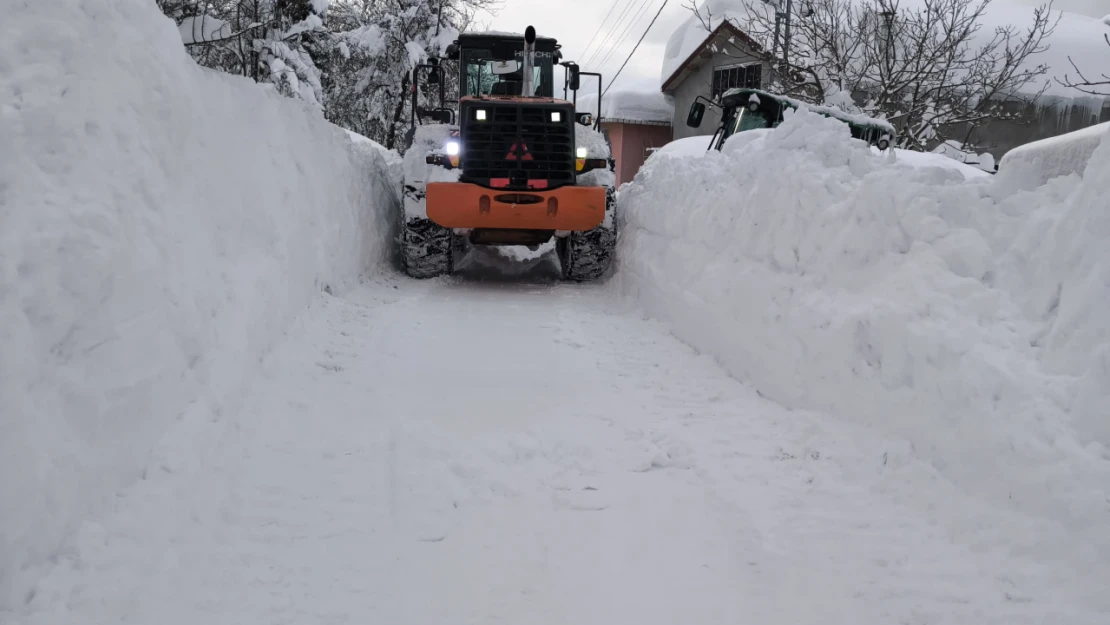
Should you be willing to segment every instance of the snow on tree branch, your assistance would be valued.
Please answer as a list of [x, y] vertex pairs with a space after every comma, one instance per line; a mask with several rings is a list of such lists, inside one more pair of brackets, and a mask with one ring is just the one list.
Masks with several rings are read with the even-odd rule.
[[[279, 92], [322, 108], [329, 121], [393, 148], [409, 118], [411, 67], [439, 53], [463, 30], [470, 26], [479, 12], [492, 10], [499, 0], [156, 0], [162, 11], [177, 23], [184, 45], [199, 64], [273, 85]], [[420, 85], [420, 98], [427, 103], [429, 96]], [[448, 79], [448, 92], [458, 88]]]

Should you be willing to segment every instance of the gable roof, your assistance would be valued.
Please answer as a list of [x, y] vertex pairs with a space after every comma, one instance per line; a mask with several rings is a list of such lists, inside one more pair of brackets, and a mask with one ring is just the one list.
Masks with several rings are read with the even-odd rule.
[[764, 50], [761, 45], [726, 18], [718, 26], [708, 33], [704, 40], [679, 64], [663, 83], [661, 90], [667, 92], [675, 89], [679, 77], [696, 62], [697, 58], [710, 47], [713, 42], [720, 36], [724, 36], [737, 39], [748, 47], [758, 56], [763, 56]]

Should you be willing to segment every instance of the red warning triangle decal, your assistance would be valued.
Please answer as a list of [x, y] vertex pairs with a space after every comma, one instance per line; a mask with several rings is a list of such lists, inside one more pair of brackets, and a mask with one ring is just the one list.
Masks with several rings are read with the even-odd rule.
[[[527, 145], [519, 142], [514, 142], [507, 155], [505, 160], [524, 160], [529, 161], [533, 160], [533, 157], [528, 149]], [[518, 156], [517, 151], [523, 151], [523, 156]]]

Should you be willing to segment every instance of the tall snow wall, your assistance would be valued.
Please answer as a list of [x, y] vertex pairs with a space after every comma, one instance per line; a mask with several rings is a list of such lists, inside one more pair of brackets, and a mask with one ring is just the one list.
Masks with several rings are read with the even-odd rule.
[[812, 410], [876, 429], [906, 444], [899, 450], [876, 450], [876, 471], [889, 452], [922, 460], [959, 489], [990, 506], [1020, 511], [1038, 527], [1025, 547], [1092, 575], [1110, 561], [1110, 538], [1104, 530], [1110, 486], [1110, 271], [1110, 214], [1104, 203], [1110, 191], [1110, 139], [1093, 152], [1085, 175], [1057, 178], [1033, 190], [1024, 190], [1001, 174], [968, 180], [956, 171], [895, 162], [852, 139], [843, 123], [802, 112], [761, 138], [732, 137], [722, 151], [690, 156], [654, 155], [619, 196], [620, 238], [614, 282], [650, 314], [668, 322], [678, 338], [715, 357], [737, 377], [771, 399], [795, 409]]
[[49, 557], [80, 520], [104, 507], [120, 487], [159, 467], [148, 466], [148, 454], [171, 425], [180, 421], [217, 422], [233, 418], [238, 394], [271, 342], [322, 289], [339, 290], [386, 261], [388, 216], [394, 198], [381, 152], [357, 145], [316, 111], [244, 79], [204, 70], [189, 59], [174, 25], [150, 0], [39, 0], [21, 3], [0, 20], [0, 285], [0, 606], [25, 599], [36, 565]]

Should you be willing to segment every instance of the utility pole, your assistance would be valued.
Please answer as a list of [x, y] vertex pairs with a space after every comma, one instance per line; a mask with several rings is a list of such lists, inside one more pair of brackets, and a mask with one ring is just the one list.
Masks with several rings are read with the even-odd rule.
[[787, 0], [786, 4], [785, 19], [783, 54], [783, 64], [789, 76], [789, 51], [791, 39], [791, 22], [792, 0]]
[[[771, 58], [776, 60], [781, 58], [783, 68], [788, 68], [789, 62], [789, 49], [791, 37], [791, 22], [792, 0], [786, 0], [785, 12], [781, 5], [782, 0], [763, 0], [764, 3], [774, 7], [775, 24], [773, 44], [771, 52]], [[782, 54], [780, 58], [778, 55], [780, 40], [780, 33], [783, 29], [785, 31], [782, 38]]]

